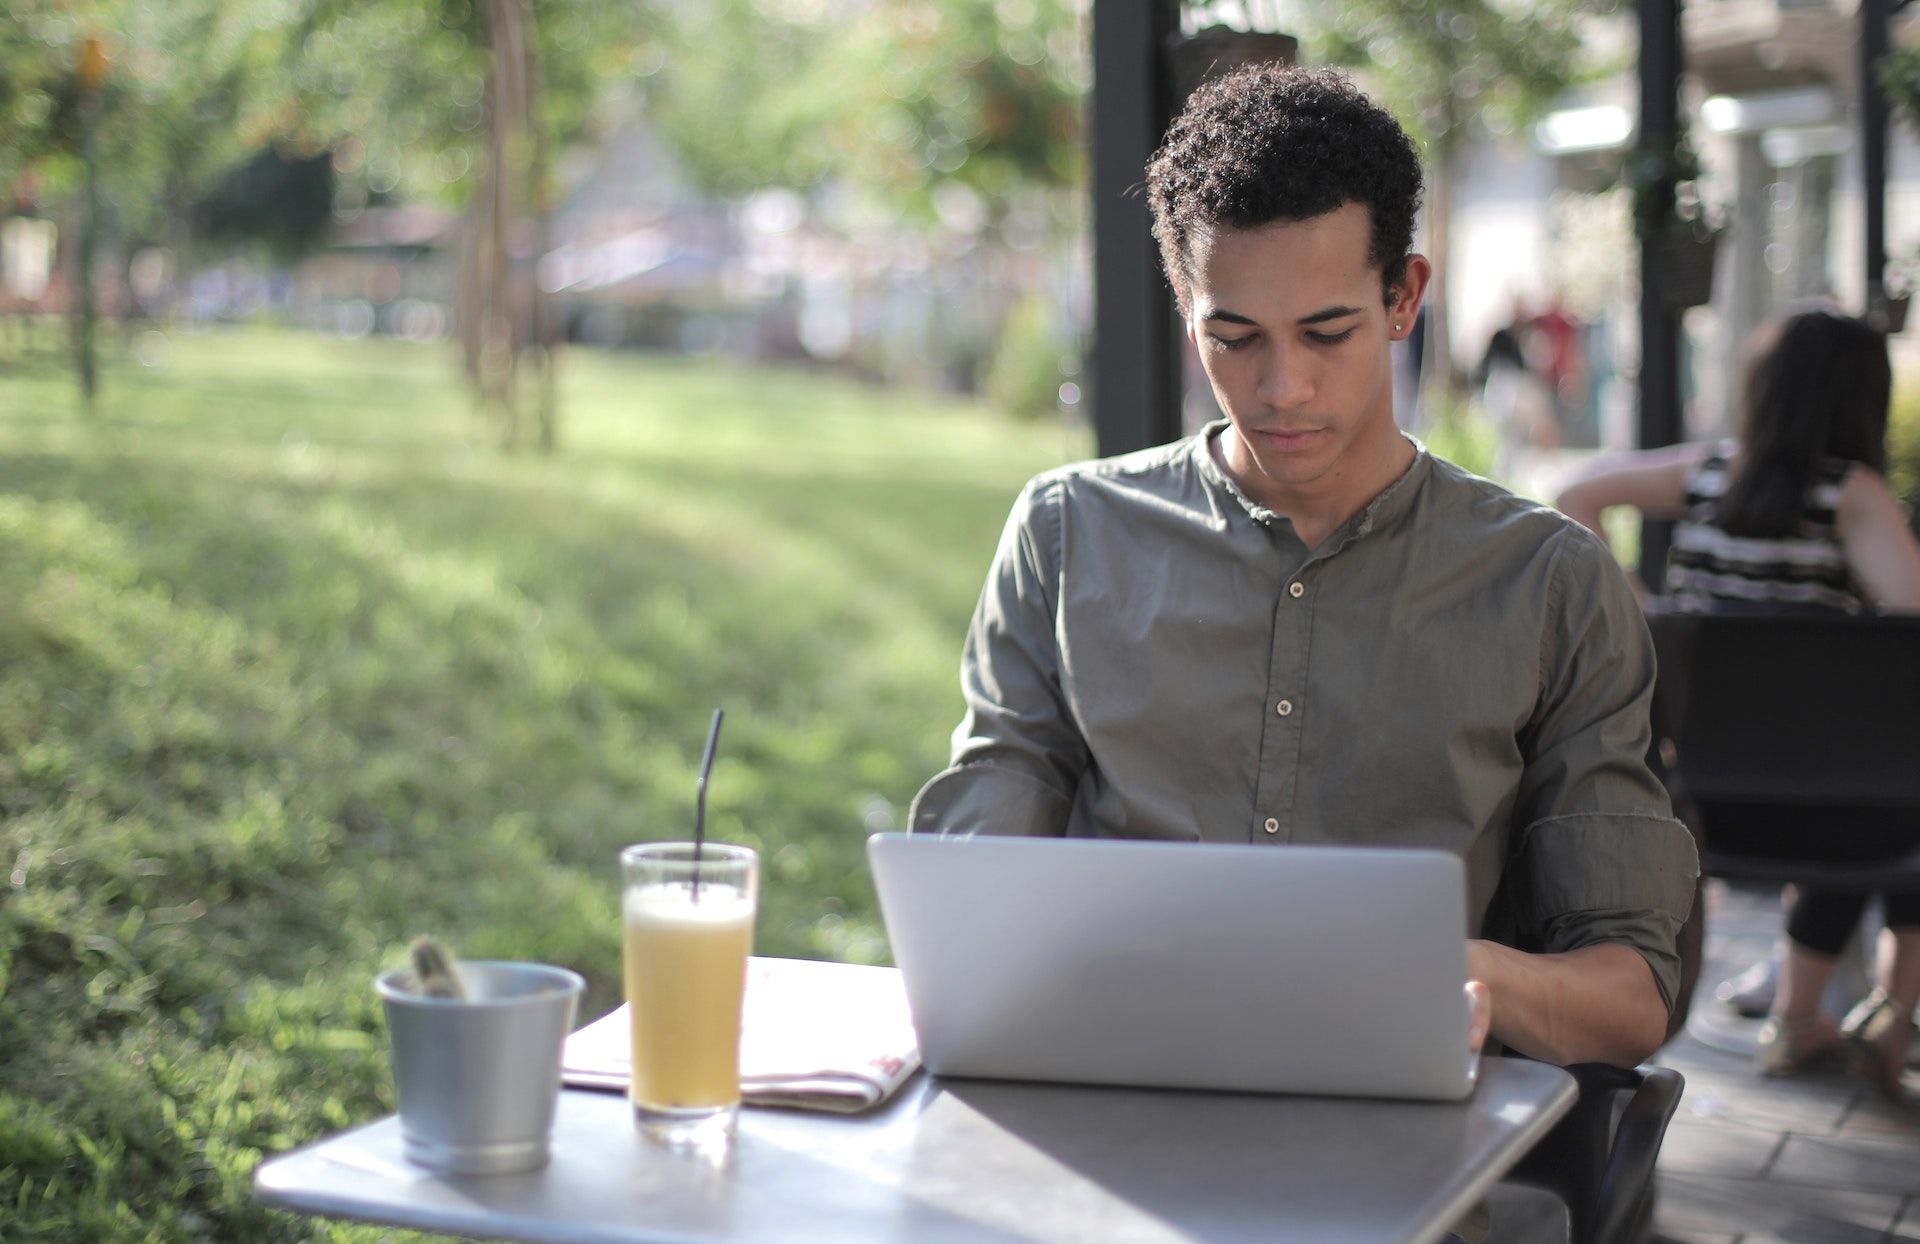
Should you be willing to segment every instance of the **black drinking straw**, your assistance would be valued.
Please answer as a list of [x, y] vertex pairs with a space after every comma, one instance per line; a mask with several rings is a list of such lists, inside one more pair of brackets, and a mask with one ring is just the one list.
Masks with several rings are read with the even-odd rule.
[[713, 717], [698, 783], [694, 843], [694, 861], [691, 899], [697, 903], [699, 887], [699, 868], [703, 854], [705, 809], [708, 784], [717, 749], [717, 743], [725, 711], [717, 707]]

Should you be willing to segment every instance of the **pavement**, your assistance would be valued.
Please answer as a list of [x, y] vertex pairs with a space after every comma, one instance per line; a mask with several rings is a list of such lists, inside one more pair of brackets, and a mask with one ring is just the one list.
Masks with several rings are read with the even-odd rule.
[[1840, 1071], [1789, 1078], [1763, 1078], [1753, 1067], [1751, 1052], [1760, 1021], [1741, 1020], [1711, 995], [1715, 984], [1767, 955], [1781, 922], [1776, 889], [1733, 887], [1717, 880], [1709, 883], [1706, 964], [1687, 1029], [1653, 1060], [1681, 1071], [1688, 1084], [1658, 1161], [1655, 1239], [1678, 1244], [1881, 1244], [1888, 1241], [1920, 1241], [1920, 1074], [1909, 1068], [1907, 1105], [1890, 1104], [1870, 1088]]

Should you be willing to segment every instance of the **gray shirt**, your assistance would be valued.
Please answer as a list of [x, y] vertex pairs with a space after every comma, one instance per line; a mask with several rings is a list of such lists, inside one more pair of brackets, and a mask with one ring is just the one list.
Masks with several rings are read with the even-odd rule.
[[1690, 907], [1698, 864], [1693, 843], [1646, 764], [1654, 667], [1651, 642], [1627, 581], [1603, 545], [1580, 525], [1418, 449], [1408, 472], [1309, 553], [1286, 518], [1251, 501], [1225, 474], [1208, 448], [1222, 422], [1191, 439], [1139, 453], [1055, 470], [1032, 480], [1015, 504], [970, 629], [961, 666], [967, 713], [954, 735], [952, 764], [922, 789], [909, 816], [912, 830], [1265, 843], [1360, 843], [1449, 849], [1467, 863], [1471, 931], [1526, 950], [1563, 951], [1603, 942], [1626, 942], [1644, 954], [1670, 1007], [1680, 979], [1675, 936]]

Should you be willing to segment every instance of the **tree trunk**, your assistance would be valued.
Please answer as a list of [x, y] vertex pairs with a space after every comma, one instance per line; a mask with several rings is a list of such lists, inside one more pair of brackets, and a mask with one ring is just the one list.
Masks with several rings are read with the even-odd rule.
[[83, 170], [80, 225], [74, 252], [74, 348], [83, 413], [90, 418], [96, 414], [98, 380], [95, 333], [96, 310], [94, 272], [100, 220], [96, 133], [98, 126], [99, 101], [97, 89], [84, 87], [79, 110], [81, 121], [80, 153]]
[[1422, 371], [1426, 419], [1443, 417], [1454, 408], [1464, 393], [1463, 378], [1453, 359], [1448, 292], [1451, 272], [1452, 197], [1457, 178], [1459, 151], [1467, 120], [1461, 113], [1458, 100], [1450, 96], [1441, 102], [1441, 127], [1432, 146], [1428, 220], [1430, 239], [1429, 257], [1435, 270], [1428, 299], [1427, 330]]
[[501, 446], [511, 449], [519, 440], [514, 388], [514, 369], [517, 353], [511, 305], [512, 288], [509, 237], [513, 217], [512, 191], [515, 178], [510, 158], [519, 99], [513, 0], [491, 0], [488, 11], [494, 53], [488, 79], [487, 163], [482, 182], [484, 225], [480, 239], [480, 374], [486, 409], [497, 418]]
[[518, 349], [513, 314], [513, 265], [509, 239], [516, 216], [513, 199], [516, 173], [511, 156], [523, 98], [517, 7], [513, 0], [487, 0], [487, 25], [492, 54], [485, 85], [486, 117], [483, 167], [477, 192], [469, 211], [472, 256], [471, 327], [463, 340], [482, 418], [494, 421], [496, 437], [504, 448], [512, 448], [519, 440], [514, 371]]
[[539, 110], [540, 67], [528, 0], [487, 0], [487, 26], [493, 54], [485, 85], [486, 123], [482, 173], [462, 232], [456, 315], [459, 323], [464, 367], [483, 418], [492, 422], [503, 449], [521, 443], [520, 396], [523, 356], [530, 356], [539, 373], [537, 383], [538, 444], [549, 451], [558, 443], [554, 367], [557, 338], [537, 276], [538, 258], [548, 249], [548, 152]]
[[551, 246], [551, 223], [555, 188], [551, 183], [550, 143], [542, 106], [544, 78], [533, 14], [530, 8], [526, 11], [525, 34], [526, 126], [530, 141], [529, 194], [532, 226], [532, 254], [524, 269], [528, 333], [537, 370], [537, 412], [539, 448], [550, 455], [558, 445], [557, 369], [560, 335], [552, 300], [540, 284], [538, 264]]
[[1450, 149], [1441, 143], [1432, 162], [1428, 215], [1428, 256], [1433, 266], [1433, 277], [1426, 300], [1426, 327], [1422, 350], [1422, 388], [1434, 404], [1425, 411], [1424, 418], [1438, 417], [1457, 393], [1456, 372], [1452, 359], [1448, 291], [1450, 267], [1451, 199], [1454, 159]]
[[459, 238], [454, 314], [461, 348], [463, 373], [478, 414], [485, 415], [485, 395], [481, 381], [482, 307], [480, 258], [481, 240], [485, 231], [485, 206], [487, 194], [484, 185], [469, 198]]
[[[1427, 303], [1427, 327], [1422, 369], [1424, 417], [1430, 420], [1447, 415], [1456, 404], [1464, 389], [1452, 355], [1448, 291], [1451, 271], [1452, 194], [1456, 178], [1458, 153], [1468, 118], [1462, 115], [1459, 96], [1443, 92], [1439, 101], [1440, 123], [1431, 146], [1429, 195], [1428, 199], [1429, 257], [1435, 270]], [[1447, 5], [1434, 7], [1433, 20], [1438, 24], [1439, 37], [1429, 44], [1445, 82], [1452, 82], [1459, 50], [1447, 25]]]

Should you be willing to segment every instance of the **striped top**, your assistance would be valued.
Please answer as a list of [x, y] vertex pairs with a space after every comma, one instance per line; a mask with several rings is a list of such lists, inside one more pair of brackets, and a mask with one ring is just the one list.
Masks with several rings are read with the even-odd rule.
[[1729, 458], [1734, 442], [1724, 442], [1687, 477], [1685, 495], [1687, 517], [1676, 525], [1668, 562], [1667, 591], [1681, 606], [1707, 608], [1715, 602], [1802, 606], [1860, 612], [1866, 602], [1848, 569], [1835, 524], [1842, 482], [1854, 463], [1827, 458], [1818, 465], [1805, 495], [1800, 521], [1790, 536], [1758, 538], [1731, 536], [1715, 524], [1719, 503], [1731, 479]]

